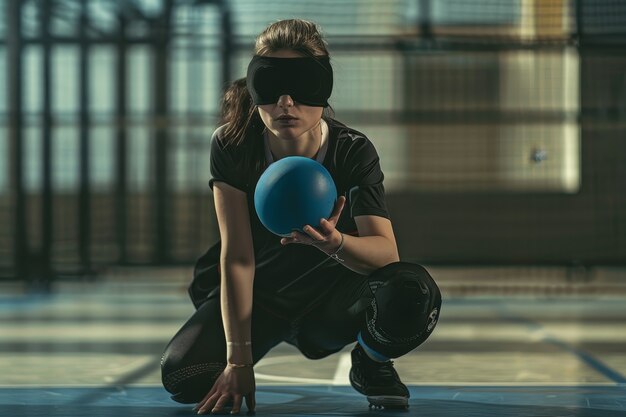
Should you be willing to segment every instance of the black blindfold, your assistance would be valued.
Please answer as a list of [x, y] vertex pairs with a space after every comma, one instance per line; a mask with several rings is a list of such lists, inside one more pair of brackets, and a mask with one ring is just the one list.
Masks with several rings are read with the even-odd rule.
[[327, 101], [331, 94], [333, 83], [333, 75], [328, 56], [313, 57], [281, 58], [267, 57], [255, 55], [248, 66], [247, 77], [247, 86], [255, 105], [275, 104], [281, 95], [290, 95], [294, 101], [310, 106], [323, 107], [329, 106]]

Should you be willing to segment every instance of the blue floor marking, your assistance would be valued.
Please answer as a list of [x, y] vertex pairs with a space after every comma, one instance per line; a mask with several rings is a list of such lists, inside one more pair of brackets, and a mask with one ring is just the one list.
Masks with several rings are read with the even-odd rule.
[[[601, 374], [608, 379], [618, 384], [622, 384], [626, 383], [626, 377], [603, 362], [590, 353], [576, 347], [568, 343], [553, 336], [547, 336], [540, 339], [541, 341], [558, 347], [574, 355], [580, 360]], [[536, 331], [544, 329], [543, 325], [525, 317], [516, 314], [508, 310], [506, 304], [498, 303], [498, 312], [508, 321], [526, 326], [529, 330]]]
[[610, 367], [600, 360], [596, 358], [591, 354], [556, 338], [550, 336], [546, 338], [542, 338], [542, 341], [555, 345], [575, 355], [582, 361], [610, 380], [617, 383], [622, 384], [626, 384], [626, 378], [620, 373]]

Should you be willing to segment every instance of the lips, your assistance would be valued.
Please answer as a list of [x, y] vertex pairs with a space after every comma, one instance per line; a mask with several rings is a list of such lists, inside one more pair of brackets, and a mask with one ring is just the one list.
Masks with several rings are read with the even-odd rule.
[[285, 120], [297, 120], [297, 118], [293, 116], [285, 115], [281, 116], [280, 116], [275, 119], [276, 120], [280, 121]]

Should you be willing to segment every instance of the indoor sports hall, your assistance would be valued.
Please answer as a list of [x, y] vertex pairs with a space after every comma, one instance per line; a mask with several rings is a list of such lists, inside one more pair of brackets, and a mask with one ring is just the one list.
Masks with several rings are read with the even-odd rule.
[[626, 0], [4, 0], [0, 5], [0, 417], [144, 416], [157, 417], [196, 415], [193, 404], [176, 403], [162, 383], [163, 350], [196, 310], [188, 292], [198, 258], [221, 238], [211, 180], [211, 139], [219, 125], [225, 87], [244, 76], [254, 54], [255, 38], [266, 26], [283, 19], [301, 19], [318, 24], [327, 43], [334, 80], [329, 102], [337, 120], [365, 134], [376, 148], [384, 178], [384, 195], [401, 261], [423, 265], [440, 288], [443, 303], [432, 335], [415, 349], [391, 361], [409, 392], [408, 408], [376, 407], [350, 384], [353, 343], [322, 359], [308, 359], [290, 342], [279, 343], [254, 365], [256, 413], [261, 416], [599, 416], [626, 416]]

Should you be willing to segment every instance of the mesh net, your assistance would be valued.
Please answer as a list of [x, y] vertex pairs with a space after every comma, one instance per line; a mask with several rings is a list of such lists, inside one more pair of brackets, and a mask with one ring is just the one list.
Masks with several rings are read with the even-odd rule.
[[188, 264], [219, 237], [207, 183], [209, 139], [215, 127], [225, 68], [231, 81], [244, 75], [256, 35], [273, 21], [297, 17], [318, 23], [328, 42], [335, 74], [335, 88], [330, 101], [339, 120], [368, 135], [379, 152], [399, 247], [405, 259], [436, 263], [624, 263], [626, 259], [626, 141], [626, 4], [622, 1], [508, 0], [278, 1], [240, 0], [213, 4], [139, 0], [124, 2], [99, 0], [50, 2], [13, 0], [0, 9], [0, 78], [6, 87], [0, 93], [0, 276], [20, 277], [40, 264], [60, 274], [92, 270], [111, 264]]

